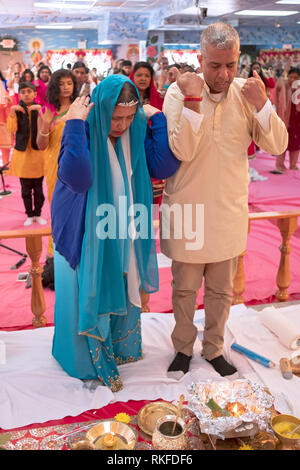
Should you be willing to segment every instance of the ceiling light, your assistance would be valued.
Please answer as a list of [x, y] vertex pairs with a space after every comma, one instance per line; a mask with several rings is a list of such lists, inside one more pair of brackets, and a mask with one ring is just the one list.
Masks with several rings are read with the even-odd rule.
[[81, 5], [74, 3], [52, 3], [48, 2], [43, 3], [37, 2], [34, 3], [34, 7], [38, 8], [57, 9], [86, 9], [93, 6], [94, 2], [95, 1], [93, 1], [88, 4], [81, 4]]
[[278, 4], [295, 5], [300, 5], [300, 0], [280, 0], [275, 2]]
[[274, 17], [283, 16], [288, 16], [293, 15], [299, 13], [298, 11], [275, 10], [274, 10], [241, 10], [243, 11], [235, 12], [236, 15], [251, 16], [276, 16]]

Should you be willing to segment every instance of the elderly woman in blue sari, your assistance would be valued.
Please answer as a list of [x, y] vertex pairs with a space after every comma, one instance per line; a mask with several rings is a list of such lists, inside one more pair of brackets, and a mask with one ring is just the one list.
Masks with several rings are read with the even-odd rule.
[[124, 75], [113, 75], [101, 82], [93, 91], [91, 104], [88, 97], [80, 97], [72, 104], [67, 116], [58, 163], [58, 178], [52, 199], [52, 231], [55, 248], [54, 256], [56, 301], [55, 306], [55, 329], [52, 354], [68, 374], [83, 380], [97, 379], [114, 392], [122, 389], [123, 385], [117, 366], [121, 364], [136, 361], [142, 358], [141, 331], [141, 288], [149, 294], [158, 290], [158, 273], [155, 242], [152, 220], [152, 205], [153, 197], [150, 177], [164, 179], [175, 173], [180, 163], [169, 150], [165, 115], [154, 108], [147, 108], [147, 118], [142, 106], [138, 92], [134, 84]]

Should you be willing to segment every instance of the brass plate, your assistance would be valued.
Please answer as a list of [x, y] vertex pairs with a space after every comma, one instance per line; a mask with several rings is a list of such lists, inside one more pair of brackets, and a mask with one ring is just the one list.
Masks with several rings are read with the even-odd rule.
[[138, 425], [143, 432], [148, 435], [152, 436], [154, 431], [156, 422], [158, 418], [162, 416], [169, 415], [177, 415], [177, 406], [167, 402], [155, 402], [146, 405], [140, 410], [137, 417]]
[[[85, 436], [85, 439], [93, 443], [96, 450], [133, 450], [137, 442], [137, 436], [133, 429], [129, 426], [127, 424], [112, 420], [104, 420], [99, 423], [88, 430]], [[116, 437], [116, 442], [114, 446], [110, 447], [104, 445], [103, 439], [108, 433], [113, 433]]]

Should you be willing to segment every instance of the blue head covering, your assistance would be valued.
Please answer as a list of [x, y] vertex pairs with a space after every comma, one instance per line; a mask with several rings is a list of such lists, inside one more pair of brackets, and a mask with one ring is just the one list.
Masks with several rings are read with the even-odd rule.
[[[126, 252], [131, 247], [125, 242], [122, 246], [118, 238], [97, 238], [96, 227], [98, 222], [97, 209], [101, 204], [109, 204], [114, 205], [114, 196], [112, 186], [112, 176], [107, 142], [111, 124], [112, 115], [121, 90], [126, 82], [132, 83], [126, 76], [117, 74], [108, 77], [94, 89], [91, 101], [95, 103], [89, 115], [88, 120], [90, 135], [90, 151], [93, 179], [93, 183], [88, 193], [87, 200], [85, 223], [85, 232], [82, 246], [79, 277], [79, 332], [95, 337], [106, 338], [109, 331], [109, 314], [127, 315], [127, 294], [124, 281], [124, 276]], [[134, 240], [134, 246], [139, 274], [144, 291], [151, 293], [158, 290], [158, 274], [155, 241], [153, 237], [152, 215], [151, 206], [153, 200], [152, 187], [147, 165], [144, 144], [147, 126], [147, 119], [139, 102], [136, 113], [129, 130], [130, 134], [130, 140], [132, 175], [131, 181], [134, 204], [142, 204], [148, 208], [147, 215], [148, 236]], [[121, 142], [118, 138], [115, 149], [121, 167], [124, 160]], [[128, 184], [127, 177], [123, 171], [125, 195], [128, 196]]]

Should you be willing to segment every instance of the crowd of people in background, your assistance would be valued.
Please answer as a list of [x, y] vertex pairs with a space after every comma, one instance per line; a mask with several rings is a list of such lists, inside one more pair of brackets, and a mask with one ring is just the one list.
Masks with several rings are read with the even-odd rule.
[[[77, 96], [91, 96], [95, 87], [106, 77], [100, 76], [95, 67], [90, 70], [82, 60], [72, 64], [68, 63], [60, 70], [52, 71], [48, 64], [41, 62], [33, 68], [18, 62], [11, 65], [6, 73], [6, 78], [0, 71], [0, 147], [3, 166], [12, 174], [20, 178], [25, 210], [27, 217], [23, 225], [28, 226], [35, 222], [42, 224], [46, 223], [41, 216], [41, 209], [43, 200], [42, 183], [45, 176], [49, 205], [56, 181], [57, 161], [64, 125], [64, 118], [70, 106]], [[292, 98], [300, 87], [300, 63], [293, 63], [287, 59], [285, 63], [275, 61], [273, 56], [261, 60], [257, 58], [251, 63], [241, 63], [237, 73], [239, 77], [247, 79], [256, 71], [264, 82], [269, 99], [285, 123], [289, 133], [289, 168], [296, 171], [300, 147], [300, 103]], [[185, 63], [170, 62], [162, 52], [154, 63], [150, 60], [133, 63], [126, 59], [114, 60], [106, 75], [122, 74], [128, 77], [137, 86], [143, 105], [148, 104], [162, 111], [165, 94], [169, 86], [176, 81], [178, 76], [187, 72], [201, 73], [201, 69]], [[154, 198], [154, 203], [160, 203], [164, 185], [164, 181], [152, 179]], [[275, 163], [274, 174], [284, 174], [286, 169], [285, 154], [273, 159]], [[248, 151], [249, 159], [254, 158], [258, 149], [253, 142]], [[53, 257], [53, 246], [50, 238], [48, 248], [50, 264]], [[38, 168], [32, 165], [33, 155], [40, 161]], [[30, 97], [28, 106], [23, 100], [27, 91]], [[38, 206], [34, 208], [34, 200]], [[36, 178], [40, 181], [30, 181]]]

